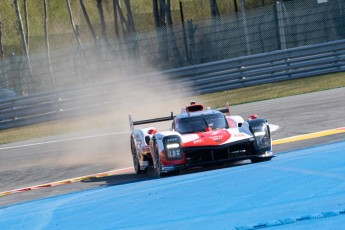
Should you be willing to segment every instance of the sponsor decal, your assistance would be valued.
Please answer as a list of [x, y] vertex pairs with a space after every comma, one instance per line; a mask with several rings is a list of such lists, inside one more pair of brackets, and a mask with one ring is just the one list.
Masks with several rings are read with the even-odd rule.
[[196, 139], [198, 140], [194, 140], [193, 143], [196, 144], [203, 143], [205, 141], [202, 139]]
[[200, 133], [197, 134], [195, 139], [190, 141], [186, 140], [183, 145], [183, 147], [203, 146], [212, 145], [218, 145], [228, 140], [230, 137], [231, 136], [229, 132], [225, 130], [217, 130], [213, 131]]
[[241, 137], [245, 137], [245, 134], [241, 133], [237, 133], [239, 134], [233, 134], [231, 135], [238, 138]]
[[215, 140], [221, 140], [223, 137], [223, 135], [218, 135], [216, 136], [210, 136], [209, 139], [217, 141]]
[[220, 132], [219, 131], [215, 131], [214, 133], [213, 131], [211, 135], [216, 135]]

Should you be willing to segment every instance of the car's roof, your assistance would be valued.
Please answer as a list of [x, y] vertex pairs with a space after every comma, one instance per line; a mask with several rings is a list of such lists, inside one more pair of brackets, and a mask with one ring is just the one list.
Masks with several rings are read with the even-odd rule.
[[222, 113], [216, 110], [212, 110], [208, 109], [209, 110], [204, 110], [193, 112], [184, 112], [176, 116], [176, 118], [180, 119], [190, 117], [196, 117], [205, 115], [216, 114], [220, 114]]

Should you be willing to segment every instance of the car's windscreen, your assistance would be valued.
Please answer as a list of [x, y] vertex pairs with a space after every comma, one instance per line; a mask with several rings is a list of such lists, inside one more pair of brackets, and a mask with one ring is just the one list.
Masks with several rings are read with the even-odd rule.
[[188, 133], [201, 132], [205, 132], [207, 127], [212, 128], [212, 130], [227, 128], [229, 127], [224, 115], [219, 113], [220, 114], [212, 114], [193, 117], [180, 118], [177, 124], [177, 131], [182, 134]]

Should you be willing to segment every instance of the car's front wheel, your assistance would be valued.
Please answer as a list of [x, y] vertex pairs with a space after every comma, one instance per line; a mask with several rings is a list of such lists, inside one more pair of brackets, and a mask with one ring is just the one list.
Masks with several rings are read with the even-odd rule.
[[140, 174], [143, 172], [140, 169], [140, 165], [138, 157], [137, 152], [134, 141], [133, 137], [131, 137], [131, 150], [132, 154], [133, 162], [134, 169], [136, 174]]
[[162, 164], [160, 159], [159, 152], [157, 147], [155, 147], [155, 166], [156, 164], [155, 171], [157, 176], [160, 177], [164, 175], [164, 173], [162, 171]]

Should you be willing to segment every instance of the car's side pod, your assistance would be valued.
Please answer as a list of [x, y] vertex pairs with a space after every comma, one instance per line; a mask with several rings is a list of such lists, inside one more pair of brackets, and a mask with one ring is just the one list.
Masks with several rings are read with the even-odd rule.
[[249, 125], [249, 128], [255, 139], [254, 146], [256, 151], [260, 153], [264, 153], [268, 151], [271, 151], [272, 145], [271, 140], [271, 136], [268, 124], [266, 119], [258, 118], [257, 119], [249, 120], [247, 121]]

